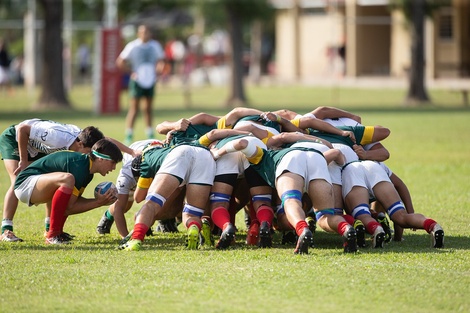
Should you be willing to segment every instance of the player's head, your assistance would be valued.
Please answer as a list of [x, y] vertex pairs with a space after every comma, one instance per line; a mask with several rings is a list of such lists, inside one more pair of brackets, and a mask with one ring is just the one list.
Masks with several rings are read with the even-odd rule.
[[102, 132], [97, 128], [93, 126], [89, 126], [85, 128], [84, 128], [78, 136], [77, 141], [81, 142], [84, 148], [92, 148], [96, 142], [97, 143], [100, 140], [104, 138], [104, 136]]
[[133, 175], [135, 179], [138, 179], [140, 176], [142, 159], [142, 155], [143, 154], [139, 155], [132, 160], [131, 166], [131, 170]]
[[140, 39], [144, 42], [146, 42], [151, 39], [151, 32], [150, 28], [146, 25], [143, 24], [138, 27], [137, 35], [139, 39]]
[[117, 145], [107, 139], [101, 139], [96, 142], [93, 146], [91, 150], [90, 156], [93, 161], [98, 158], [106, 160], [113, 161], [117, 163], [121, 162], [123, 158], [122, 152], [120, 150]]

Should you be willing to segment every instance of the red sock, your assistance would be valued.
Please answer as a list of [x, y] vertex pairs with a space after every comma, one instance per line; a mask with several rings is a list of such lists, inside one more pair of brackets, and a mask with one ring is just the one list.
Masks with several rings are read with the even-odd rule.
[[346, 221], [346, 222], [352, 226], [354, 225], [355, 220], [353, 216], [347, 214], [343, 214], [342, 216]]
[[437, 222], [432, 219], [429, 219], [429, 218], [424, 221], [423, 227], [428, 233], [432, 233], [431, 232]]
[[375, 231], [377, 228], [378, 227], [382, 225], [376, 221], [372, 221], [370, 222], [366, 225], [365, 224], [366, 229], [369, 234], [373, 235]]
[[213, 223], [218, 227], [223, 230], [225, 225], [230, 222], [230, 215], [227, 209], [223, 207], [218, 207], [213, 210], [211, 215]]
[[271, 227], [273, 221], [274, 215], [273, 209], [267, 205], [261, 205], [258, 209], [258, 210], [256, 214], [259, 223], [261, 223], [265, 221], [268, 223], [269, 227]]
[[300, 221], [296, 224], [295, 229], [297, 235], [300, 236], [302, 233], [304, 229], [304, 228], [308, 228], [308, 224], [303, 220], [301, 221]]
[[187, 225], [188, 230], [192, 225], [196, 225], [198, 228], [200, 232], [201, 229], [201, 225], [198, 221], [194, 220], [191, 220]]
[[348, 230], [350, 225], [346, 222], [340, 222], [338, 225], [338, 232], [342, 237], [347, 230]]
[[133, 232], [131, 239], [137, 239], [143, 241], [144, 241], [145, 236], [149, 228], [148, 226], [142, 223], [138, 223], [136, 224], [135, 224]]
[[47, 237], [50, 238], [60, 235], [63, 231], [63, 227], [66, 219], [65, 212], [66, 210], [73, 191], [73, 189], [65, 186], [60, 186], [55, 192], [52, 198], [51, 205], [50, 227], [48, 232]]

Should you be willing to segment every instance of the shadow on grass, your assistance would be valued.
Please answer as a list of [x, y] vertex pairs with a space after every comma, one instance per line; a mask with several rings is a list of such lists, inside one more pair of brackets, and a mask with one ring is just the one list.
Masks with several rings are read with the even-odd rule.
[[[371, 238], [366, 238], [367, 247], [359, 248], [360, 253], [415, 253], [420, 252], [447, 253], [453, 250], [470, 250], [468, 243], [468, 238], [463, 236], [446, 236], [444, 249], [435, 249], [431, 248], [430, 236], [423, 231], [415, 234], [405, 234], [403, 242], [394, 242], [386, 243], [383, 249], [371, 249]], [[4, 243], [0, 244], [0, 251], [6, 251], [10, 250], [21, 251], [41, 251], [74, 250], [92, 251], [113, 250], [118, 251], [119, 241], [112, 237], [102, 236], [100, 237], [89, 237], [82, 240], [78, 238], [69, 245], [47, 245], [37, 240], [18, 243]], [[169, 251], [185, 250], [185, 234], [182, 232], [174, 234], [159, 234], [145, 238], [142, 251], [164, 250]], [[314, 248], [309, 249], [312, 253], [315, 249], [324, 250], [335, 250], [334, 252], [342, 253], [343, 249], [342, 245], [343, 241], [339, 235], [327, 233], [322, 231], [317, 231], [314, 236]], [[243, 251], [258, 250], [258, 248], [253, 246], [247, 246], [245, 243], [246, 232], [239, 232], [236, 236], [236, 243], [229, 248], [228, 251]], [[281, 244], [281, 240], [282, 234], [276, 232], [273, 237], [273, 248], [277, 249], [293, 251], [295, 247], [294, 243], [286, 244]], [[217, 251], [214, 247], [204, 248], [204, 251]], [[218, 238], [214, 238], [216, 243]]]

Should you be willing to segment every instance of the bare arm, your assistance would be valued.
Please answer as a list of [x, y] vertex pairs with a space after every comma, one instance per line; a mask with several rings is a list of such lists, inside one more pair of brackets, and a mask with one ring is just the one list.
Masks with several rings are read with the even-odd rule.
[[131, 68], [128, 63], [127, 61], [120, 57], [119, 56], [116, 60], [116, 65], [122, 72], [127, 73], [131, 73]]
[[68, 206], [65, 213], [67, 215], [71, 215], [83, 213], [105, 205], [110, 205], [116, 201], [116, 197], [112, 190], [110, 189], [103, 194], [98, 194], [96, 198], [88, 199], [89, 198], [84, 198], [80, 196], [78, 197], [74, 195], [71, 196]]
[[28, 154], [27, 147], [29, 139], [31, 127], [30, 125], [23, 124], [21, 125], [16, 126], [16, 130], [18, 138], [18, 144], [19, 154], [20, 160], [18, 164], [18, 168], [14, 171], [14, 175], [16, 175], [21, 171], [28, 166], [29, 163], [28, 158]]
[[350, 137], [355, 144], [356, 140], [354, 134], [352, 131], [344, 131], [331, 125], [328, 123], [322, 120], [317, 118], [307, 117], [302, 117], [299, 121], [299, 127], [303, 129], [310, 128], [328, 133], [334, 134], [340, 136], [346, 137]]
[[270, 138], [267, 143], [267, 146], [271, 148], [276, 148], [281, 146], [287, 143], [294, 143], [300, 141], [311, 141], [326, 145], [330, 148], [333, 148], [332, 144], [328, 141], [315, 136], [305, 134], [297, 132], [286, 132], [276, 135]]
[[120, 151], [128, 154], [134, 157], [135, 157], [141, 153], [140, 151], [134, 150], [125, 145], [119, 141], [109, 137], [107, 137], [105, 138], [117, 145], [120, 150]]
[[338, 108], [325, 106], [320, 106], [322, 107], [318, 107], [311, 112], [313, 114], [319, 119], [334, 118], [339, 118], [343, 117], [350, 118], [358, 122], [359, 123], [361, 123], [361, 117], [352, 113]]
[[129, 210], [133, 203], [133, 201], [129, 201], [129, 194], [118, 194], [117, 199], [115, 203], [111, 205], [112, 207], [112, 213], [115, 221], [116, 227], [119, 233], [123, 238], [127, 236], [129, 232], [128, 231], [126, 220], [124, 214]]
[[364, 148], [360, 145], [355, 145], [354, 144], [353, 149], [358, 156], [360, 160], [370, 160], [377, 161], [381, 162], [387, 160], [390, 156], [389, 152], [381, 143], [377, 143], [369, 150], [364, 150]]

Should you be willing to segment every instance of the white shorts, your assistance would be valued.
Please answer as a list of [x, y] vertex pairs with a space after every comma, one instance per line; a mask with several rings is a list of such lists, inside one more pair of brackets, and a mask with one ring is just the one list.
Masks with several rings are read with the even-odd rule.
[[[328, 170], [330, 174], [331, 182], [334, 184], [341, 185], [341, 166], [340, 166], [335, 162], [330, 162], [330, 164], [328, 164]], [[313, 142], [298, 142], [292, 145], [292, 147], [301, 147], [312, 148], [317, 150], [323, 153], [329, 150], [330, 150], [330, 148], [324, 144], [316, 143], [312, 141]]]
[[26, 178], [20, 186], [14, 190], [14, 192], [19, 201], [25, 203], [29, 206], [33, 205], [30, 201], [32, 193], [37, 182], [41, 175], [34, 175]]
[[182, 145], [173, 149], [166, 157], [162, 165], [157, 174], [161, 173], [170, 174], [183, 180], [182, 185], [187, 184], [196, 184], [213, 185], [216, 168], [215, 162], [210, 152], [204, 148], [186, 145]]
[[276, 169], [276, 180], [283, 172], [288, 171], [299, 175], [304, 178], [304, 192], [307, 192], [310, 181], [317, 179], [322, 179], [331, 184], [331, 180], [325, 158], [319, 153], [311, 151], [294, 150], [287, 153], [281, 160]]
[[131, 191], [135, 191], [136, 186], [136, 182], [135, 178], [128, 175], [122, 174], [122, 170], [116, 180], [116, 185], [118, 192], [118, 194], [127, 194], [127, 195], [131, 193]]
[[370, 196], [375, 198], [373, 191], [373, 187], [380, 182], [386, 181], [387, 182], [391, 182], [387, 174], [383, 168], [377, 163], [373, 161], [362, 161], [360, 162], [355, 162], [351, 163], [344, 168], [342, 174], [342, 180], [343, 184], [342, 188], [343, 198], [347, 196], [354, 186], [359, 186], [368, 189]]
[[215, 175], [232, 174], [238, 174], [240, 177], [249, 166], [249, 162], [247, 162], [246, 158], [242, 152], [235, 152], [233, 153], [229, 153], [222, 156], [216, 161], [216, 170]]

